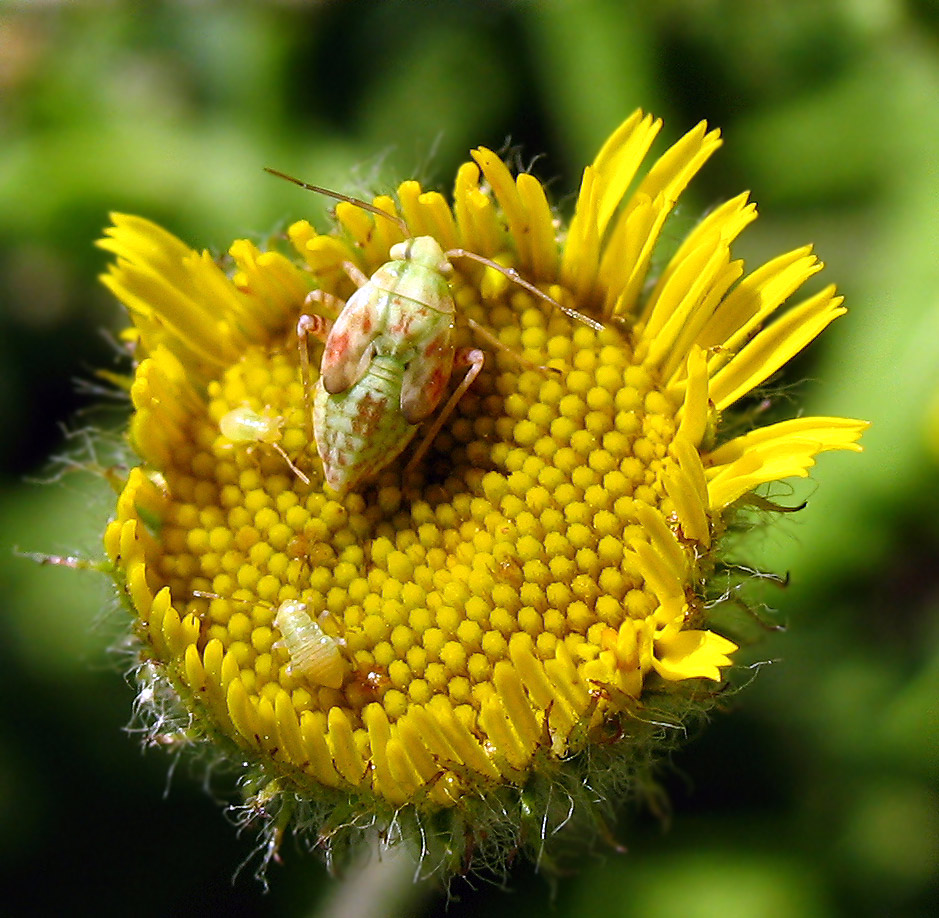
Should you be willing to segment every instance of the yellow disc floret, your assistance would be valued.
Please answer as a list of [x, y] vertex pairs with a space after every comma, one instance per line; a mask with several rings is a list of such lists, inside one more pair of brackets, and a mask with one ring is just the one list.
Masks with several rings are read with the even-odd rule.
[[[531, 307], [522, 296], [523, 309], [508, 305], [495, 335], [515, 341], [520, 326], [537, 347], [495, 353], [412, 482], [401, 482], [399, 466], [366, 491], [337, 501], [324, 494], [315, 456], [303, 438], [303, 393], [295, 348], [255, 346], [208, 385], [205, 408], [187, 417], [185, 439], [200, 448], [182, 448], [162, 467], [161, 538], [145, 561], [152, 595], [171, 596], [175, 615], [192, 627], [194, 642], [182, 651], [213, 718], [232, 724], [242, 742], [319, 782], [336, 783], [334, 749], [363, 749], [375, 767], [361, 770], [352, 783], [400, 803], [422, 788], [438, 803], [453, 803], [455, 787], [518, 778], [543, 745], [566, 755], [576, 726], [585, 736], [614, 709], [639, 696], [645, 675], [658, 664], [654, 641], [668, 629], [694, 628], [685, 596], [701, 579], [694, 553], [683, 541], [664, 479], [682, 401], [660, 390], [631, 363], [629, 342], [613, 327], [597, 332], [563, 315]], [[309, 622], [328, 614], [322, 628], [328, 648], [344, 658], [343, 677], [318, 675], [290, 660], [291, 635], [277, 629], [281, 604], [295, 604]], [[313, 483], [305, 484], [264, 438], [233, 438], [232, 419], [256, 418], [260, 409], [278, 420], [278, 441]], [[705, 648], [681, 675], [714, 677], [734, 645], [706, 631]], [[526, 368], [573, 339], [575, 349], [546, 368]], [[465, 317], [484, 322], [483, 306], [462, 294]], [[112, 524], [113, 557], [133, 514]], [[502, 461], [493, 456], [493, 433], [502, 430]], [[206, 655], [218, 658], [217, 673], [206, 671]], [[377, 768], [390, 751], [401, 761]], [[147, 614], [149, 630], [164, 628]], [[401, 488], [421, 496], [406, 501]], [[148, 492], [153, 483], [134, 478]]]

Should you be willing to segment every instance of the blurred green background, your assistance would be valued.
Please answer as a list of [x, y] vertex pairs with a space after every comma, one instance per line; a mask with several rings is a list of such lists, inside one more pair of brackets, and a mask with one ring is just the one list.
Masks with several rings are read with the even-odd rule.
[[[852, 309], [790, 370], [807, 412], [872, 419], [863, 455], [824, 455], [811, 483], [781, 496], [809, 507], [751, 535], [743, 557], [791, 574], [791, 586], [765, 596], [790, 626], [750, 654], [773, 661], [662, 774], [675, 806], [669, 826], [644, 813], [625, 812], [616, 832], [630, 853], [601, 852], [552, 886], [524, 864], [514, 868], [507, 891], [456, 881], [448, 915], [600, 914], [613, 918], [934, 914], [939, 897], [939, 48], [939, 10], [933, 0], [776, 0], [772, 2], [489, 2], [53, 3], [0, 3], [0, 615], [0, 872], [4, 914], [309, 915], [332, 883], [315, 857], [287, 845], [266, 897], [248, 869], [231, 879], [253, 842], [235, 831], [185, 760], [167, 784], [171, 758], [122, 733], [134, 698], [113, 652], [114, 614], [104, 578], [30, 563], [15, 550], [96, 554], [110, 499], [99, 481], [68, 472], [49, 485], [49, 455], [83, 449], [82, 428], [118, 424], [124, 408], [87, 392], [96, 368], [117, 366], [110, 335], [122, 325], [119, 310], [95, 280], [107, 260], [93, 245], [112, 209], [149, 215], [195, 246], [221, 249], [238, 236], [265, 233], [286, 219], [324, 213], [326, 203], [261, 173], [265, 164], [344, 190], [365, 191], [412, 175], [445, 189], [471, 146], [517, 144], [558, 198], [571, 197], [585, 163], [612, 129], [637, 105], [664, 117], [669, 143], [703, 117], [723, 129], [727, 143], [692, 187], [681, 209], [686, 220], [747, 187], [763, 212], [737, 249], [752, 264], [812, 240]], [[444, 899], [413, 903], [410, 914], [443, 914]]]

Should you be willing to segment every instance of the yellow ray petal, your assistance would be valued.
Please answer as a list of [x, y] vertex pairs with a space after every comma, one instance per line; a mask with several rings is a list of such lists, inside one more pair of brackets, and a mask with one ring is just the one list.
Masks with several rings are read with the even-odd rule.
[[479, 188], [480, 170], [475, 163], [469, 162], [462, 165], [458, 171], [454, 191], [454, 212], [462, 246], [486, 257], [493, 257], [504, 251], [504, 232], [500, 226], [496, 210], [490, 197]]
[[818, 294], [788, 311], [784, 316], [756, 335], [752, 341], [741, 349], [727, 364], [711, 378], [710, 396], [718, 410], [723, 410], [769, 377], [813, 340], [836, 318], [847, 311], [841, 306], [843, 298], [835, 295], [835, 288], [832, 284]]
[[844, 449], [858, 452], [861, 448], [856, 442], [868, 426], [867, 422], [836, 418], [803, 418], [778, 424], [751, 433], [726, 444], [712, 454], [710, 460], [717, 458], [720, 462], [707, 470], [709, 502], [712, 510], [720, 510], [761, 484], [794, 476], [806, 477], [816, 455], [822, 451]]
[[529, 216], [529, 223], [531, 235], [531, 262], [529, 267], [533, 281], [554, 282], [558, 277], [559, 250], [553, 216], [542, 185], [531, 175], [524, 173], [517, 177], [518, 192], [522, 203]]
[[666, 219], [689, 181], [720, 145], [720, 131], [707, 132], [706, 122], [701, 122], [676, 143], [661, 157], [643, 180], [620, 215], [610, 240], [610, 245], [619, 244], [628, 233], [625, 225], [630, 223], [635, 208], [650, 208], [642, 233], [637, 237], [642, 240], [638, 255], [631, 260], [630, 273], [622, 289], [618, 293], [613, 310], [613, 314], [623, 314], [633, 311], [646, 277], [654, 248]]
[[662, 125], [661, 121], [637, 109], [606, 141], [591, 166], [597, 176], [598, 193], [584, 202], [583, 208], [579, 199], [572, 225], [580, 218], [593, 222], [600, 236], [602, 237], [640, 167]]
[[823, 267], [812, 252], [812, 246], [805, 246], [771, 260], [746, 276], [722, 302], [696, 338], [696, 343], [705, 349], [720, 348], [724, 353], [723, 359], [719, 354], [712, 364], [712, 372], [724, 362], [779, 306], [807, 280]]
[[697, 630], [682, 630], [656, 639], [653, 661], [654, 669], [664, 678], [671, 681], [693, 678], [706, 678], [718, 682], [722, 678], [720, 668], [731, 664], [730, 655], [738, 648], [735, 643], [711, 631]]
[[704, 438], [710, 415], [709, 381], [707, 369], [707, 361], [705, 353], [700, 347], [692, 346], [686, 362], [685, 392], [682, 405], [679, 412], [680, 422], [678, 437], [684, 439], [694, 447], [698, 447]]
[[471, 155], [480, 168], [500, 206], [518, 257], [519, 263], [527, 267], [532, 263], [530, 220], [511, 174], [503, 162], [489, 149], [482, 147], [472, 151]]
[[728, 245], [735, 240], [746, 227], [757, 218], [756, 206], [752, 203], [748, 203], [748, 193], [743, 193], [716, 208], [701, 221], [685, 239], [669, 261], [648, 298], [642, 319], [648, 321], [646, 317], [653, 309], [663, 289], [677, 270], [702, 247], [717, 249], [723, 243]]

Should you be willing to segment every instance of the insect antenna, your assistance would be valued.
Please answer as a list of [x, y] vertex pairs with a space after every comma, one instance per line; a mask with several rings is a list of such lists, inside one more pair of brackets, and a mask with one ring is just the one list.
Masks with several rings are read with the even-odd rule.
[[275, 176], [286, 180], [300, 187], [332, 198], [336, 200], [354, 205], [374, 214], [381, 216], [395, 223], [406, 237], [411, 237], [411, 233], [403, 219], [387, 212], [378, 207], [363, 200], [322, 187], [305, 182], [273, 168], [264, 167], [264, 171]]
[[465, 249], [452, 249], [445, 253], [447, 257], [461, 257], [470, 259], [493, 269], [504, 275], [511, 281], [544, 301], [554, 308], [558, 309], [569, 317], [583, 323], [597, 331], [603, 331], [605, 327], [602, 323], [586, 315], [568, 307], [564, 306], [521, 276], [515, 268], [508, 268], [486, 257]]
[[81, 570], [92, 570], [102, 573], [111, 573], [112, 565], [106, 561], [96, 561], [69, 555], [65, 556], [38, 552], [24, 551], [15, 546], [12, 551], [16, 557], [28, 559], [42, 565], [49, 565]]
[[[602, 323], [582, 313], [562, 305], [526, 280], [513, 268], [507, 268], [490, 259], [465, 249], [458, 248], [445, 252], [446, 256], [461, 257], [467, 258], [494, 269], [516, 284], [562, 312], [569, 317], [583, 323], [597, 331], [603, 331], [605, 327]], [[380, 208], [363, 200], [320, 186], [308, 183], [275, 169], [268, 167], [263, 167], [266, 172], [295, 184], [300, 187], [361, 208], [369, 212], [394, 222], [406, 237], [412, 237], [412, 233], [403, 219], [388, 213]]]
[[266, 600], [257, 598], [251, 599], [245, 599], [232, 596], [224, 596], [216, 592], [193, 589], [191, 591], [191, 598], [196, 599], [203, 599], [220, 600], [244, 605], [257, 606], [261, 606], [267, 608], [274, 608], [273, 604]]

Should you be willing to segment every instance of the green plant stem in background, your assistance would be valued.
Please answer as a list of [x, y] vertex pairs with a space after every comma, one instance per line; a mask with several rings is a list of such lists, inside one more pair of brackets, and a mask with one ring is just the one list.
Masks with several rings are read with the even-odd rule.
[[401, 845], [382, 850], [377, 840], [373, 840], [346, 872], [337, 879], [322, 902], [311, 912], [309, 918], [412, 918], [423, 912], [423, 906], [440, 888], [434, 881], [416, 878], [414, 862]]

